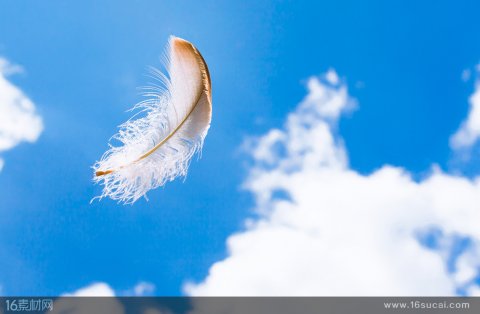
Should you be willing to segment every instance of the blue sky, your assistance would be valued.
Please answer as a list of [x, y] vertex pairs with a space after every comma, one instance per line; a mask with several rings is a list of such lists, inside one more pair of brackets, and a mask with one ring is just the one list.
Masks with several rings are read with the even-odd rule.
[[[286, 1], [164, 1], [103, 1], [61, 2], [4, 1], [0, 6], [0, 55], [23, 68], [24, 72], [8, 78], [34, 102], [45, 128], [36, 143], [20, 145], [0, 154], [6, 163], [0, 173], [0, 283], [3, 293], [10, 295], [56, 294], [75, 290], [96, 281], [106, 282], [118, 291], [126, 291], [141, 280], [154, 283], [158, 295], [179, 295], [186, 280], [200, 281], [206, 276], [210, 266], [227, 255], [225, 243], [228, 236], [242, 229], [246, 217], [256, 217], [252, 195], [240, 187], [248, 175], [248, 159], [240, 149], [245, 138], [282, 126], [286, 117], [304, 97], [308, 78], [334, 68], [349, 87], [349, 95], [361, 105], [340, 122], [338, 129], [348, 152], [351, 169], [366, 175], [386, 164], [407, 168], [414, 177], [421, 177], [436, 163], [446, 172], [461, 172], [468, 177], [476, 176], [475, 157], [467, 163], [457, 163], [448, 141], [468, 114], [468, 99], [474, 90], [474, 76], [465, 82], [461, 76], [465, 69], [472, 70], [480, 60], [479, 22], [477, 15], [480, 5], [474, 1], [453, 2], [379, 1], [357, 2], [352, 1], [310, 2]], [[88, 202], [100, 193], [102, 187], [93, 185], [91, 167], [107, 148], [107, 141], [130, 115], [125, 111], [142, 99], [137, 88], [148, 84], [147, 66], [161, 66], [160, 57], [170, 34], [188, 39], [197, 46], [209, 64], [213, 87], [213, 119], [201, 159], [193, 162], [186, 181], [177, 180], [148, 194], [149, 201], [140, 200], [133, 206], [121, 206], [110, 200]]]

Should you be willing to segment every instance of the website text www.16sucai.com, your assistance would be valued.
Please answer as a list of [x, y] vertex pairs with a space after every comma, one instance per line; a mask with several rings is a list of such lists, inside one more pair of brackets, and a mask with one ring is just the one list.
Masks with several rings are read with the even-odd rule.
[[413, 300], [408, 302], [384, 302], [384, 308], [387, 309], [447, 309], [445, 310], [454, 309], [470, 309], [470, 302], [453, 302], [445, 301], [439, 302], [435, 302], [415, 301]]

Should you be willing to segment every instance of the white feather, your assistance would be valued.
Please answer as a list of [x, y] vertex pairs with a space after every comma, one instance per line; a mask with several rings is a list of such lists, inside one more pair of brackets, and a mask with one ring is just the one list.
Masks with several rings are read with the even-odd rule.
[[103, 192], [99, 198], [108, 197], [124, 203], [133, 203], [152, 189], [159, 187], [179, 176], [186, 176], [191, 157], [201, 149], [210, 125], [212, 108], [211, 101], [211, 83], [207, 66], [202, 56], [192, 44], [182, 39], [172, 36], [169, 41], [167, 64], [168, 77], [155, 69], [154, 74], [164, 84], [164, 88], [152, 87], [147, 94], [150, 98], [134, 107], [145, 113], [144, 117], [130, 120], [120, 126], [120, 130], [113, 138], [121, 142], [123, 146], [110, 148], [94, 166], [95, 174], [94, 181], [104, 185]]

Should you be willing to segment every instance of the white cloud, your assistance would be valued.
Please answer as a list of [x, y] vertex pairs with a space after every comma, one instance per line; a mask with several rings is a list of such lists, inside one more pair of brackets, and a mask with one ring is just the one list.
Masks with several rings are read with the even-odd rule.
[[139, 282], [133, 289], [134, 295], [137, 296], [142, 296], [151, 295], [155, 290], [155, 285], [151, 283], [147, 282]]
[[[98, 313], [113, 313], [118, 314], [125, 313], [125, 309], [121, 302], [120, 303], [116, 297], [115, 299], [116, 294], [113, 288], [105, 282], [96, 282], [72, 292], [63, 294], [62, 297], [56, 300], [53, 307], [53, 313], [73, 313], [77, 314]], [[121, 293], [122, 296], [145, 296], [150, 295], [155, 291], [155, 286], [151, 283], [142, 281], [140, 282], [132, 288]], [[143, 313], [171, 313], [168, 311], [160, 311], [153, 308], [150, 308], [143, 311]], [[111, 298], [97, 298], [89, 299], [88, 302], [77, 298], [64, 298], [67, 297], [109, 297]]]
[[351, 105], [346, 86], [311, 78], [308, 83], [308, 94], [293, 113], [289, 115], [284, 129], [276, 129], [250, 142], [251, 153], [254, 161], [245, 187], [253, 193], [259, 218], [247, 221], [245, 230], [228, 237], [228, 257], [212, 265], [206, 278], [200, 283], [185, 284], [185, 292], [190, 295], [452, 295], [458, 293], [478, 293], [478, 287], [475, 283], [479, 268], [480, 214], [480, 178], [469, 179], [444, 173], [433, 165], [429, 176], [419, 182], [415, 181], [405, 169], [385, 165], [373, 173], [364, 176], [349, 167], [347, 154], [340, 137], [334, 133], [336, 120]]
[[[36, 112], [34, 103], [17, 87], [7, 80], [7, 76], [22, 71], [21, 67], [9, 64], [7, 60], [0, 57], [0, 152], [8, 150], [23, 142], [35, 142], [38, 138], [43, 129], [42, 119]], [[4, 162], [0, 160], [0, 169]]]
[[115, 296], [115, 291], [107, 284], [103, 282], [95, 282], [97, 283], [92, 283], [91, 285], [81, 288], [73, 292], [64, 294], [63, 296], [79, 296], [83, 297], [104, 296]]
[[468, 148], [475, 144], [480, 138], [480, 81], [478, 78], [475, 84], [475, 90], [469, 99], [469, 103], [470, 107], [467, 119], [463, 121], [458, 131], [451, 137], [450, 141], [451, 147], [455, 149], [459, 149]]
[[154, 284], [149, 282], [141, 281], [140, 281], [133, 287], [129, 289], [120, 292], [120, 295], [125, 296], [150, 296], [154, 294], [156, 288]]
[[[96, 282], [84, 287], [83, 287], [73, 292], [63, 294], [63, 296], [113, 296], [117, 295], [114, 289], [108, 284], [104, 282]], [[140, 281], [133, 287], [123, 291], [120, 291], [119, 295], [126, 296], [145, 296], [152, 295], [156, 288], [154, 284], [149, 282]]]
[[[125, 313], [125, 310], [122, 304], [115, 298], [92, 298], [88, 300], [88, 302], [79, 298], [59, 298], [54, 303], [52, 313], [61, 313], [84, 314], [94, 313], [117, 314]], [[114, 297], [116, 292], [107, 284], [102, 282], [98, 282], [79, 289], [71, 293], [62, 294], [62, 297]]]
[[469, 295], [473, 296], [480, 297], [480, 287], [478, 286], [475, 286], [471, 287], [469, 291]]
[[340, 80], [337, 73], [334, 69], [330, 68], [326, 73], [325, 75], [325, 79], [330, 83], [334, 85], [336, 85], [340, 83]]
[[[354, 108], [356, 104], [352, 99], [348, 99], [347, 87], [340, 83], [338, 76], [335, 71], [330, 69], [324, 77], [310, 79], [307, 84], [308, 85], [309, 93], [303, 101], [302, 105], [297, 110], [301, 111], [304, 110], [310, 110], [311, 107], [319, 103], [323, 103], [324, 105], [319, 107], [314, 111], [315, 115], [312, 118], [338, 119], [340, 113]], [[331, 88], [323, 88], [326, 86]]]

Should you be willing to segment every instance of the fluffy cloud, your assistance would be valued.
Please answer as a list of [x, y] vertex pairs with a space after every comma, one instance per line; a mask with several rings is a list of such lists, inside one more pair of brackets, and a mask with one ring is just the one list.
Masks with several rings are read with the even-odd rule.
[[[104, 282], [96, 282], [84, 287], [83, 287], [73, 292], [63, 294], [63, 296], [91, 296], [89, 297], [98, 296], [113, 296], [118, 295], [111, 286]], [[143, 281], [139, 282], [133, 287], [127, 290], [118, 293], [123, 296], [143, 296], [152, 295], [155, 290], [155, 285], [149, 282]]]
[[62, 296], [66, 296], [93, 297], [96, 296], [115, 296], [115, 292], [114, 291], [108, 284], [101, 282], [97, 282], [85, 287], [79, 289], [71, 293], [67, 293]]
[[139, 282], [133, 289], [133, 295], [138, 296], [144, 296], [153, 294], [153, 293], [155, 290], [155, 285], [151, 284], [153, 283], [145, 282]]
[[[23, 141], [30, 142], [35, 142], [38, 138], [43, 128], [42, 120], [36, 112], [34, 103], [17, 87], [7, 80], [7, 76], [19, 72], [23, 70], [20, 67], [12, 65], [5, 59], [0, 58], [0, 152], [8, 150], [14, 147]], [[0, 171], [4, 162], [0, 160]]]
[[[113, 288], [105, 282], [96, 282], [70, 293], [62, 294], [63, 297], [56, 300], [53, 307], [53, 313], [61, 313], [84, 314], [91, 313], [120, 314], [125, 313], [125, 307], [116, 297], [115, 299], [116, 294]], [[123, 296], [142, 296], [151, 295], [155, 289], [154, 285], [148, 282], [140, 282], [132, 288], [120, 293]], [[161, 311], [154, 308], [147, 308], [141, 312], [144, 313], [164, 313], [171, 313], [167, 311]], [[80, 298], [67, 298], [72, 296], [77, 297], [111, 297], [109, 298], [91, 298], [87, 301], [83, 300]], [[132, 306], [139, 305], [135, 303], [131, 303]]]
[[461, 125], [458, 131], [451, 137], [450, 141], [452, 148], [457, 149], [467, 148], [470, 147], [476, 143], [480, 137], [480, 81], [478, 78], [475, 84], [475, 90], [469, 99], [470, 108], [469, 113], [467, 118]]
[[115, 296], [115, 291], [107, 284], [102, 282], [98, 282], [79, 289], [73, 292], [62, 295], [64, 298], [58, 298], [54, 303], [52, 313], [61, 313], [84, 314], [91, 313], [120, 314], [125, 313], [124, 306], [115, 298], [91, 298], [87, 301], [81, 299], [83, 298], [65, 298], [66, 297], [111, 297]]
[[[346, 86], [338, 80], [338, 76], [329, 72], [325, 77], [309, 79], [307, 96], [289, 116], [283, 129], [273, 129], [264, 136], [248, 141], [253, 161], [245, 187], [255, 195], [258, 218], [246, 221], [245, 230], [229, 237], [227, 242], [228, 257], [212, 265], [204, 282], [186, 284], [185, 292], [190, 295], [437, 295], [478, 294], [480, 222], [480, 178], [469, 179], [444, 173], [433, 165], [430, 175], [419, 182], [414, 180], [406, 169], [385, 165], [373, 173], [364, 176], [349, 167], [347, 153], [339, 136], [335, 133], [337, 118], [354, 104], [348, 95]], [[479, 91], [472, 99], [480, 98]]]

